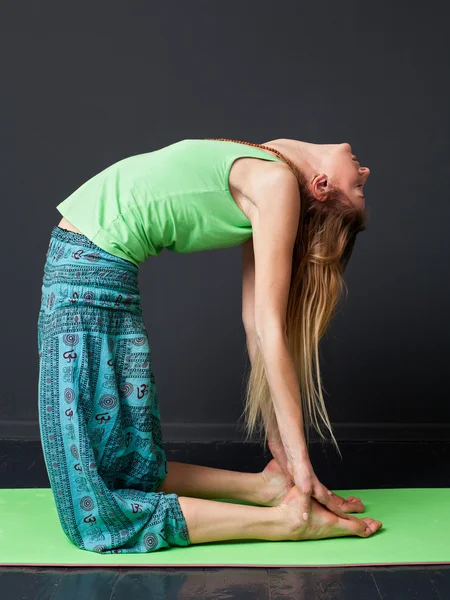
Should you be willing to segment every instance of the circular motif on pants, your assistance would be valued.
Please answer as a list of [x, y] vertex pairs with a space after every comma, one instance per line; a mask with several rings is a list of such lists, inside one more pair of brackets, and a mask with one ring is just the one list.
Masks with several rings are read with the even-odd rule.
[[155, 550], [158, 544], [158, 540], [157, 536], [153, 533], [146, 533], [143, 540], [145, 546], [147, 550]]
[[78, 460], [79, 459], [79, 455], [78, 450], [75, 444], [72, 444], [70, 447], [70, 451], [73, 457]]
[[91, 511], [94, 507], [94, 503], [91, 497], [89, 496], [84, 496], [80, 501], [80, 505], [83, 510], [87, 511]]
[[163, 463], [163, 456], [161, 452], [157, 451], [155, 453], [155, 457], [157, 461], [157, 464], [160, 465]]
[[99, 405], [103, 408], [108, 410], [114, 408], [117, 404], [117, 399], [114, 395], [108, 394], [106, 394], [101, 397], [99, 401]]
[[84, 302], [90, 304], [94, 302], [95, 297], [93, 292], [91, 291], [86, 291], [83, 295], [82, 297]]
[[131, 382], [127, 382], [120, 385], [120, 391], [122, 395], [126, 398], [130, 396], [135, 388]]
[[69, 388], [66, 388], [64, 392], [64, 397], [66, 402], [68, 403], [72, 403], [75, 397], [75, 393], [73, 389]]
[[141, 346], [145, 344], [146, 342], [146, 337], [138, 337], [132, 339], [132, 343], [137, 346]]
[[103, 552], [107, 549], [105, 545], [96, 545], [93, 549], [94, 552], [102, 553]]
[[77, 345], [79, 341], [79, 335], [77, 334], [66, 334], [64, 335], [63, 336], [63, 341], [65, 345], [72, 347]]

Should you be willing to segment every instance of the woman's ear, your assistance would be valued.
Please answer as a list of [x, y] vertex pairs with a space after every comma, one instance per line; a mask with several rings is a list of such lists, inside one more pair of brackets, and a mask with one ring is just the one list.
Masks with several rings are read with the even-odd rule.
[[324, 201], [327, 199], [328, 187], [328, 178], [326, 174], [319, 174], [313, 177], [311, 185], [311, 192], [314, 198], [319, 201]]

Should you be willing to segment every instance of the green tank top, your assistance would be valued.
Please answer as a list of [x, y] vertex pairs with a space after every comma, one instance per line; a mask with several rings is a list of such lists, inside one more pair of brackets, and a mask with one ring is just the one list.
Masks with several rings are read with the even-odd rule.
[[164, 248], [175, 253], [185, 253], [231, 247], [242, 243], [253, 235], [251, 223], [235, 202], [229, 189], [228, 178], [232, 163], [239, 157], [250, 157], [282, 162], [279, 158], [262, 149], [234, 142], [202, 139], [186, 139], [154, 151], [125, 158], [108, 167], [87, 181], [56, 207], [67, 220], [99, 247], [138, 266], [150, 256], [157, 256]]

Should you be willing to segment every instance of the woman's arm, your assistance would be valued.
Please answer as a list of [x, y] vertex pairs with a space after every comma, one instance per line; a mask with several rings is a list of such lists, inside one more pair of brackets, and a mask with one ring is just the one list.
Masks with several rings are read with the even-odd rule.
[[[255, 356], [258, 349], [258, 343], [256, 334], [254, 331], [246, 330], [246, 343], [249, 357], [251, 365], [253, 365]], [[268, 424], [264, 419], [264, 425], [267, 435], [269, 446], [281, 441], [279, 431], [275, 424], [275, 429], [269, 429]]]
[[268, 329], [261, 333], [257, 342], [264, 360], [266, 375], [270, 389], [278, 426], [279, 436], [282, 442], [286, 455], [289, 464], [293, 466], [297, 463], [309, 460], [307, 447], [304, 434], [304, 425], [298, 380], [284, 334], [278, 328]]
[[255, 296], [254, 307], [257, 342], [262, 354], [281, 439], [287, 458], [289, 472], [300, 494], [300, 502], [303, 508], [303, 518], [308, 521], [312, 497], [343, 518], [348, 518], [332, 498], [332, 494], [318, 479], [313, 470], [308, 454], [304, 433], [302, 407], [298, 381], [293, 362], [287, 345], [286, 316], [291, 277], [293, 250], [298, 228], [301, 201], [298, 183], [293, 175], [277, 171], [277, 175], [261, 183], [252, 217], [253, 243], [255, 262]]
[[[253, 240], [252, 238], [253, 271], [250, 267], [250, 247], [243, 256], [243, 266], [247, 265], [247, 272], [253, 274], [242, 284], [247, 286], [246, 294], [249, 299], [253, 292], [253, 325], [257, 347], [261, 350], [278, 425], [279, 433], [290, 464], [309, 459], [303, 429], [303, 419], [298, 380], [287, 345], [286, 332], [286, 313], [291, 276], [293, 249], [297, 233], [300, 211], [300, 197], [298, 183], [291, 172], [280, 171], [269, 175], [252, 190], [255, 207], [252, 216]], [[247, 324], [250, 323], [250, 301], [247, 301], [245, 309]]]
[[[258, 350], [258, 343], [256, 333], [248, 330], [246, 330], [246, 343], [249, 357], [251, 365], [253, 365], [255, 355]], [[264, 424], [267, 435], [269, 446], [277, 444], [281, 442], [279, 430], [275, 424], [275, 429], [269, 429], [268, 424], [264, 419]]]
[[[254, 294], [255, 278], [255, 266], [254, 257], [253, 240], [251, 237], [241, 245], [242, 251], [242, 319], [246, 334], [246, 341], [248, 353], [251, 365], [254, 365], [254, 358], [258, 349], [258, 343], [255, 328], [254, 308], [255, 298]], [[288, 469], [287, 458], [276, 422], [270, 429], [268, 424], [264, 418], [264, 425], [267, 436], [269, 449], [271, 453], [278, 463], [283, 472], [286, 476], [290, 475]]]
[[[271, 453], [277, 462], [282, 471], [286, 477], [291, 478], [291, 475], [288, 468], [288, 462], [279, 431], [276, 424], [270, 428], [269, 425], [263, 417], [265, 430], [267, 434], [268, 446]], [[253, 364], [255, 355], [258, 350], [258, 343], [254, 330], [246, 329], [246, 340], [249, 358], [250, 358], [250, 363]]]

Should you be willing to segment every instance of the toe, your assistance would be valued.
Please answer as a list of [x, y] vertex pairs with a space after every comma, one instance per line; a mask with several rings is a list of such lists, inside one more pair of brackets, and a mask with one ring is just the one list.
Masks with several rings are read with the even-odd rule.
[[352, 500], [348, 499], [345, 503], [343, 503], [340, 507], [343, 512], [350, 513], [360, 513], [364, 512], [364, 505], [358, 500]]
[[361, 499], [357, 497], [351, 496], [349, 497], [348, 497], [347, 501], [352, 502], [361, 502]]
[[366, 518], [362, 519], [366, 524], [366, 531], [367, 535], [371, 535], [377, 531], [382, 527], [382, 523], [381, 522], [371, 518]]
[[350, 534], [359, 536], [366, 537], [372, 533], [370, 530], [367, 533], [367, 524], [363, 519], [351, 516], [347, 520], [339, 518], [339, 524], [343, 529], [347, 531], [347, 536], [350, 532]]

